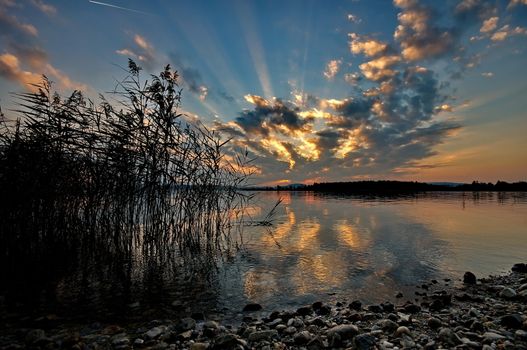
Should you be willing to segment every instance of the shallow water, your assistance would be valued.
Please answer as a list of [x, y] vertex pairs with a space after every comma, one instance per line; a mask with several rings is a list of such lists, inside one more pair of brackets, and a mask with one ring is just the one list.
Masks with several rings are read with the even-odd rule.
[[242, 307], [250, 301], [264, 305], [264, 313], [279, 309], [292, 308], [319, 300], [332, 301], [348, 301], [359, 299], [365, 302], [378, 302], [394, 298], [397, 291], [403, 291], [405, 298], [411, 299], [416, 285], [432, 279], [442, 280], [446, 278], [457, 280], [468, 270], [481, 277], [508, 271], [514, 263], [527, 260], [527, 193], [428, 193], [415, 196], [383, 198], [328, 195], [306, 192], [257, 192], [250, 212], [255, 223], [263, 218], [279, 198], [283, 200], [274, 217], [273, 226], [247, 226], [244, 231], [242, 248], [234, 258], [222, 264], [211, 282], [200, 279], [183, 280], [156, 266], [136, 266], [127, 271], [119, 267], [100, 273], [70, 272], [58, 281], [51, 281], [32, 306], [37, 313], [57, 313], [74, 317], [109, 320], [114, 317], [175, 317], [193, 312], [203, 312], [207, 318], [216, 316], [239, 321]]

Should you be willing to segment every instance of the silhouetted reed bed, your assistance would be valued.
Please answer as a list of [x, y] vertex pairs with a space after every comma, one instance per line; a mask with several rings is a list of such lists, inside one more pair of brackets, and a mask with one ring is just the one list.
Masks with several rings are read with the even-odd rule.
[[137, 259], [147, 267], [196, 266], [209, 271], [208, 264], [220, 256], [227, 256], [238, 243], [238, 230], [247, 197], [237, 192], [248, 176], [242, 157], [225, 153], [225, 144], [216, 133], [180, 114], [181, 92], [177, 83], [177, 74], [168, 67], [157, 76], [144, 80], [137, 65], [130, 60], [126, 79], [118, 83], [110, 99], [100, 95], [101, 102], [96, 104], [77, 91], [65, 98], [52, 91], [52, 84], [46, 79], [31, 92], [16, 94], [19, 120], [9, 121], [2, 115], [0, 138], [0, 263], [6, 290], [23, 293], [35, 279], [46, 283], [71, 270], [93, 270], [93, 266], [101, 266], [107, 270], [114, 267], [129, 278], [131, 265]]

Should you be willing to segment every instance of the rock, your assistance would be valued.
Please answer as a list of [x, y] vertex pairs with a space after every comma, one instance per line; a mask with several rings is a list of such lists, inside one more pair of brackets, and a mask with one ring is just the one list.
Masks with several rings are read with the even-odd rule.
[[114, 335], [120, 333], [122, 333], [124, 330], [120, 326], [116, 325], [110, 325], [106, 327], [101, 331], [101, 334], [106, 335]]
[[462, 342], [458, 335], [453, 331], [449, 328], [441, 328], [438, 335], [439, 340], [445, 344], [446, 345], [451, 346], [455, 346], [461, 344]]
[[297, 309], [296, 313], [299, 315], [304, 316], [311, 315], [313, 312], [313, 310], [311, 306], [305, 306]]
[[209, 344], [208, 343], [196, 342], [192, 344], [191, 343], [190, 350], [207, 350], [209, 348]]
[[419, 312], [420, 310], [421, 312], [421, 307], [418, 305], [411, 303], [406, 303], [403, 307], [405, 312], [407, 313], [414, 314]]
[[355, 336], [353, 341], [356, 349], [359, 350], [368, 350], [373, 349], [375, 348], [376, 338], [368, 334], [362, 334]]
[[433, 329], [437, 329], [442, 326], [442, 321], [437, 318], [433, 318], [428, 319], [427, 323], [430, 328]]
[[312, 338], [312, 334], [307, 331], [302, 331], [295, 334], [294, 333], [293, 340], [296, 345], [306, 345]]
[[243, 312], [254, 312], [259, 311], [263, 309], [262, 305], [257, 303], [250, 303], [244, 306], [246, 307], [243, 308]]
[[466, 284], [476, 284], [477, 282], [476, 276], [471, 272], [470, 271], [466, 271], [463, 277], [463, 282]]
[[296, 327], [290, 326], [283, 330], [284, 335], [285, 334], [289, 334], [290, 335], [296, 333], [297, 331]]
[[374, 313], [381, 313], [383, 312], [383, 308], [379, 305], [369, 305], [368, 308], [368, 310]]
[[306, 346], [308, 350], [322, 350], [326, 347], [323, 341], [320, 337], [316, 336], [318, 337], [313, 337]]
[[135, 339], [133, 344], [138, 347], [142, 346], [144, 344], [144, 340], [141, 338], [137, 338]]
[[160, 327], [154, 327], [145, 333], [146, 337], [150, 338], [151, 339], [157, 338], [159, 336], [164, 332], [164, 329]]
[[215, 336], [219, 333], [220, 327], [218, 323], [214, 321], [208, 321], [203, 324], [203, 335], [207, 337], [211, 337], [211, 338]]
[[192, 318], [187, 318], [189, 317], [181, 319], [178, 323], [177, 322], [176, 328], [181, 332], [195, 329], [196, 325], [196, 321]]
[[395, 308], [394, 304], [387, 302], [383, 303], [382, 302], [381, 306], [384, 312], [390, 313], [394, 311], [395, 309]]
[[349, 308], [355, 310], [361, 310], [362, 306], [362, 305], [361, 301], [357, 300], [353, 300], [349, 305]]
[[329, 315], [331, 312], [331, 307], [327, 305], [322, 305], [321, 307], [315, 310], [316, 314], [324, 316], [325, 315]]
[[406, 335], [412, 337], [413, 337], [413, 335], [409, 329], [405, 326], [402, 326], [398, 327], [394, 334], [395, 337], [401, 337], [402, 335]]
[[499, 294], [500, 297], [507, 299], [511, 299], [516, 297], [517, 293], [511, 288], [503, 288]]
[[397, 330], [398, 326], [399, 328], [398, 324], [393, 321], [388, 319], [384, 319], [377, 322], [377, 323], [379, 326], [383, 331], [392, 333]]
[[301, 318], [296, 317], [291, 319], [287, 322], [287, 326], [291, 327], [291, 326], [296, 328], [300, 328], [304, 327], [304, 323]]
[[429, 305], [429, 309], [432, 311], [438, 311], [442, 310], [445, 306], [444, 305], [440, 300], [436, 299]]
[[518, 314], [511, 314], [501, 317], [500, 324], [508, 328], [518, 329], [522, 327], [523, 322], [523, 318]]
[[512, 271], [522, 273], [527, 273], [527, 265], [524, 263], [515, 263], [511, 269]]
[[112, 341], [112, 345], [115, 347], [124, 346], [122, 345], [127, 345], [130, 343], [130, 339], [122, 335], [123, 336], [118, 336], [114, 339]]
[[397, 298], [402, 298], [404, 296], [402, 292], [396, 292], [398, 293], [394, 296]]
[[491, 342], [499, 340], [503, 340], [507, 338], [506, 337], [502, 335], [498, 334], [494, 332], [485, 332], [483, 335], [484, 341], [487, 342]]
[[35, 344], [41, 340], [42, 339], [46, 337], [45, 331], [41, 329], [34, 329], [32, 330], [31, 330], [26, 334], [25, 341], [27, 345]]
[[227, 350], [235, 348], [239, 343], [238, 339], [234, 334], [226, 333], [228, 334], [221, 335], [216, 338], [215, 338], [214, 342], [212, 346], [212, 349], [217, 350]]
[[525, 283], [521, 285], [518, 289], [518, 291], [522, 291], [527, 290], [527, 283]]
[[357, 326], [350, 324], [341, 324], [343, 325], [338, 325], [331, 328], [327, 330], [326, 334], [330, 337], [334, 337], [335, 335], [339, 335], [342, 340], [346, 340], [351, 339], [360, 332], [359, 331], [357, 327]]
[[264, 330], [262, 331], [258, 331], [254, 332], [249, 335], [248, 340], [251, 342], [259, 342], [265, 340], [269, 341], [270, 340], [278, 336], [278, 332], [275, 330]]
[[521, 330], [517, 330], [515, 333], [515, 338], [522, 341], [527, 341], [527, 331]]

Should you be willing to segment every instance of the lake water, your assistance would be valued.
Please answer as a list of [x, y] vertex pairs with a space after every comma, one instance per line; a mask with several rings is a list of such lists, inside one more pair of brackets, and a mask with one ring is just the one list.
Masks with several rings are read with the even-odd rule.
[[428, 193], [410, 197], [386, 198], [368, 198], [328, 195], [306, 192], [264, 192], [257, 195], [255, 214], [264, 215], [279, 197], [283, 199], [273, 228], [255, 227], [246, 230], [244, 250], [234, 264], [228, 265], [224, 275], [220, 302], [234, 311], [247, 301], [258, 302], [268, 308], [293, 307], [319, 300], [345, 300], [360, 299], [367, 302], [380, 302], [393, 297], [397, 291], [406, 291], [408, 295], [416, 284], [434, 279], [459, 279], [465, 271], [472, 271], [479, 277], [507, 272], [514, 263], [527, 260], [527, 195], [523, 193]]
[[87, 313], [94, 318], [117, 316], [160, 315], [175, 317], [192, 312], [203, 312], [208, 317], [216, 316], [234, 320], [240, 319], [242, 307], [250, 301], [263, 304], [264, 313], [279, 309], [293, 308], [320, 300], [333, 302], [360, 299], [365, 302], [379, 302], [392, 299], [398, 290], [411, 300], [415, 285], [434, 279], [441, 280], [449, 278], [456, 282], [465, 271], [472, 271], [479, 277], [507, 272], [514, 263], [527, 260], [527, 193], [429, 193], [405, 197], [380, 198], [328, 195], [306, 192], [258, 192], [249, 211], [254, 221], [262, 220], [280, 197], [283, 201], [277, 209], [272, 226], [249, 226], [244, 229], [242, 249], [229, 261], [222, 264], [212, 280], [184, 280], [145, 265], [137, 271], [127, 271], [124, 278], [118, 278], [113, 272], [85, 274], [73, 273], [49, 284], [38, 296], [40, 312], [74, 313], [80, 317]]

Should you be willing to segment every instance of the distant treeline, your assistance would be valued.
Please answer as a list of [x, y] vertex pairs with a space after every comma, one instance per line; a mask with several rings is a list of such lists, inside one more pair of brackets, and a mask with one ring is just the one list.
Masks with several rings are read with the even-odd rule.
[[502, 181], [498, 181], [494, 184], [475, 181], [469, 184], [445, 183], [427, 183], [411, 181], [390, 181], [383, 180], [379, 181], [364, 181], [314, 183], [310, 185], [295, 184], [291, 185], [261, 188], [256, 188], [259, 190], [311, 191], [320, 192], [346, 193], [368, 194], [369, 193], [407, 193], [433, 191], [527, 191], [527, 182], [522, 181], [520, 182], [510, 183]]

